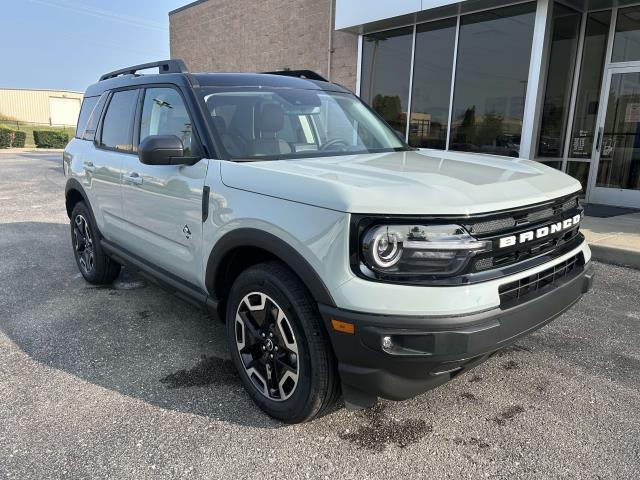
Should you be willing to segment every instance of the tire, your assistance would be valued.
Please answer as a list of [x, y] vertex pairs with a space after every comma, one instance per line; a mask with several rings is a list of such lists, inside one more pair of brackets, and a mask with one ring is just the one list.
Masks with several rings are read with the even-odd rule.
[[311, 420], [328, 412], [334, 405], [340, 393], [336, 361], [315, 302], [295, 274], [280, 262], [267, 262], [250, 267], [241, 273], [234, 283], [229, 296], [226, 315], [227, 330], [232, 359], [247, 391], [257, 405], [270, 416], [288, 423], [298, 423]]
[[77, 265], [81, 273], [87, 282], [97, 285], [111, 284], [118, 276], [122, 267], [106, 255], [99, 241], [100, 237], [97, 228], [94, 223], [92, 215], [84, 202], [79, 202], [74, 207], [72, 212], [70, 225], [71, 229], [71, 238], [74, 255]]

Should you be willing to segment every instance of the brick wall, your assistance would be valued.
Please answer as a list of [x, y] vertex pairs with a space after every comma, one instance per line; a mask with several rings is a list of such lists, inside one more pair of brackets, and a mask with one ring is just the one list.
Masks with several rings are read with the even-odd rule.
[[[217, 72], [232, 71], [266, 71], [287, 68], [292, 69], [311, 69], [326, 77], [328, 64], [330, 0], [207, 0], [170, 15], [170, 49], [172, 58], [182, 58], [192, 72], [205, 71]], [[331, 67], [331, 80], [354, 90], [356, 82], [357, 36], [351, 33], [333, 32], [333, 48]]]

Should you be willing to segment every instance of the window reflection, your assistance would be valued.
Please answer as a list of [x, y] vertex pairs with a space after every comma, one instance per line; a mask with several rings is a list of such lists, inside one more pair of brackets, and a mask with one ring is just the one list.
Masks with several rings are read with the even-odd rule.
[[581, 183], [582, 187], [582, 194], [586, 192], [589, 174], [590, 166], [590, 162], [580, 161], [568, 161], [567, 166], [566, 173], [577, 179]]
[[363, 38], [361, 98], [366, 102], [384, 118], [391, 127], [404, 136], [406, 131], [406, 116], [409, 93], [409, 83], [413, 34], [413, 27], [408, 27], [368, 35]]
[[612, 75], [598, 168], [596, 186], [603, 187], [640, 190], [640, 73], [635, 72]]
[[540, 136], [538, 146], [538, 155], [542, 157], [562, 157], [564, 150], [564, 143], [575, 63], [581, 14], [560, 4], [555, 3], [553, 9], [553, 21], [549, 63], [543, 111], [542, 115]]
[[535, 4], [524, 4], [461, 17], [451, 138], [450, 149], [513, 156], [518, 156], [519, 151], [535, 14]]
[[412, 146], [428, 148], [445, 149], [448, 126], [449, 106], [456, 28], [456, 18], [446, 20], [417, 25], [413, 81], [412, 104], [410, 117], [409, 142]]
[[613, 45], [612, 62], [632, 61], [636, 61], [640, 60], [640, 6], [618, 9], [616, 24], [615, 35]]
[[145, 94], [142, 112], [140, 130], [140, 141], [150, 135], [175, 135], [182, 141], [186, 154], [190, 155], [191, 150], [192, 132], [192, 124], [181, 96], [177, 91], [171, 88], [148, 88]]
[[575, 110], [569, 154], [570, 158], [590, 158], [593, 146], [595, 128], [601, 85], [611, 14], [610, 10], [588, 14], [586, 25], [582, 58], [575, 106]]

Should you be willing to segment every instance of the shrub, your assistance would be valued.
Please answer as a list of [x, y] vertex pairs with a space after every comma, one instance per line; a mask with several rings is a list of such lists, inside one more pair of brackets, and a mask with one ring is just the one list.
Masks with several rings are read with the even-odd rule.
[[12, 146], [16, 148], [23, 148], [25, 147], [26, 137], [26, 132], [22, 131], [15, 131], [14, 134], [15, 132], [14, 140]]
[[15, 131], [4, 127], [0, 127], [0, 148], [10, 148], [13, 144], [15, 137]]
[[64, 148], [69, 140], [69, 136], [67, 132], [54, 130], [34, 130], [33, 133], [35, 145], [39, 148]]

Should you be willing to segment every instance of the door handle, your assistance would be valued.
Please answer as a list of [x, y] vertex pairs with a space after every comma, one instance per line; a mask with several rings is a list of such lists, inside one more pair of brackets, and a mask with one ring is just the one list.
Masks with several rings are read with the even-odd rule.
[[598, 131], [596, 142], [596, 151], [600, 151], [601, 143], [603, 132], [603, 127], [600, 127]]
[[86, 161], [82, 163], [84, 163], [84, 167], [85, 171], [90, 172], [94, 172], [96, 168], [93, 163], [89, 161]]
[[132, 172], [128, 173], [123, 176], [123, 180], [129, 183], [139, 185], [143, 183], [143, 177], [142, 177], [136, 172]]

